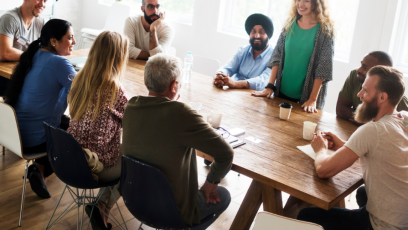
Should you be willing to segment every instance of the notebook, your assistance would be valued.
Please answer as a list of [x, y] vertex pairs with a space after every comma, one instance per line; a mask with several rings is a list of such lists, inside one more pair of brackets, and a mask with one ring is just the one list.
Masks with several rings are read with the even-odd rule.
[[[310, 145], [301, 146], [297, 146], [297, 148], [310, 157], [314, 160], [315, 160], [316, 156], [316, 154], [313, 149], [311, 145], [309, 144]], [[336, 151], [329, 149], [328, 149], [327, 153], [330, 155], [331, 155]]]

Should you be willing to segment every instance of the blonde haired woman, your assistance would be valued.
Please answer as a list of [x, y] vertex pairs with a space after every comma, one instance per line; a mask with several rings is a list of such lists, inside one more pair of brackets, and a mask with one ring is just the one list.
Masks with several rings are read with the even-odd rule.
[[[72, 84], [72, 87], [68, 97], [69, 110], [71, 118], [70, 125], [67, 132], [71, 133], [81, 146], [97, 154], [104, 167], [103, 171], [97, 174], [99, 183], [108, 183], [120, 177], [121, 170], [120, 149], [120, 135], [122, 120], [125, 108], [128, 101], [124, 88], [121, 84], [121, 80], [124, 73], [128, 58], [128, 39], [116, 32], [107, 31], [100, 34], [96, 39], [90, 50], [87, 60], [83, 68], [77, 75]], [[108, 229], [112, 227], [107, 222], [108, 217], [103, 214], [111, 209], [119, 197], [118, 184], [112, 188], [112, 195], [109, 188], [106, 188], [98, 204], [100, 212], [93, 212], [91, 222], [93, 229]], [[86, 209], [89, 216], [90, 209], [88, 206]]]
[[334, 25], [331, 19], [328, 11], [327, 0], [293, 0], [289, 17], [282, 31], [268, 66], [272, 70], [269, 82], [264, 91], [253, 92], [252, 96], [266, 96], [269, 98], [273, 92], [275, 96], [301, 104], [305, 111], [312, 112], [317, 112], [317, 109], [323, 109], [327, 92], [327, 83], [332, 80], [333, 68], [334, 42]]

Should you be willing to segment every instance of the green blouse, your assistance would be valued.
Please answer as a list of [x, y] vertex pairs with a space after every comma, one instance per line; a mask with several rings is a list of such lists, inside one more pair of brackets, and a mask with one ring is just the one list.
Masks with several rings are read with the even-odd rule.
[[285, 42], [285, 54], [282, 78], [281, 88], [281, 92], [287, 96], [292, 98], [297, 99], [301, 98], [304, 83], [307, 73], [309, 64], [314, 48], [316, 35], [320, 27], [320, 23], [310, 29], [305, 30], [300, 28], [297, 24], [297, 20], [292, 24], [291, 30], [286, 37]]

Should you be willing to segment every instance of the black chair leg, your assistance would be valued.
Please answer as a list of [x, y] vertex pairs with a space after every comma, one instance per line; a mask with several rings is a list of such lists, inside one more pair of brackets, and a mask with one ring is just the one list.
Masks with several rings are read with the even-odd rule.
[[3, 145], [3, 155], [5, 155], [5, 147]]

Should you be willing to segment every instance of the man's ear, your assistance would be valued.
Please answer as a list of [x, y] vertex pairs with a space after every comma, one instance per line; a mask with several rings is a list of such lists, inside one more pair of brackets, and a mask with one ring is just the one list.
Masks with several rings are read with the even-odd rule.
[[175, 79], [170, 85], [170, 91], [173, 95], [174, 94], [177, 92], [178, 88], [178, 83]]
[[141, 6], [141, 11], [144, 12], [145, 8], [144, 6]]
[[382, 92], [382, 94], [381, 92], [378, 98], [380, 104], [381, 104], [388, 100], [388, 94], [386, 92]]

